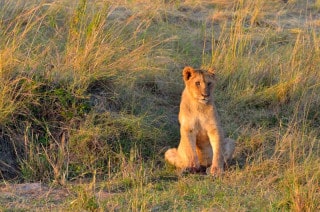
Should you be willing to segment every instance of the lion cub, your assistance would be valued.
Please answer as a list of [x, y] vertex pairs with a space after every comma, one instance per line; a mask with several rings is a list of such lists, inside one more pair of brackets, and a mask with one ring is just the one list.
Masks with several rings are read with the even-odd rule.
[[224, 162], [231, 158], [235, 147], [235, 143], [233, 139], [224, 138], [223, 132], [213, 100], [213, 90], [215, 82], [215, 75], [213, 69], [205, 70], [194, 69], [191, 67], [185, 67], [183, 71], [183, 77], [185, 85], [185, 88], [182, 94], [179, 116], [181, 140], [178, 148], [173, 148], [166, 151], [165, 158], [168, 162], [177, 167], [183, 169], [188, 169], [195, 172], [200, 171], [200, 167], [207, 167], [211, 166], [210, 171], [211, 175], [217, 175], [222, 173], [223, 171]]

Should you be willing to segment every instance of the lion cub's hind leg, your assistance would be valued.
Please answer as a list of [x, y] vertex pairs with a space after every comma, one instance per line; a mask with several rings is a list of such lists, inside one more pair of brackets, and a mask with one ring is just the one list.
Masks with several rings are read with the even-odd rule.
[[199, 159], [200, 164], [200, 168], [199, 168], [198, 172], [205, 174], [208, 167], [210, 167], [212, 163], [212, 158], [213, 154], [212, 149], [210, 143], [207, 144], [209, 145], [199, 147], [199, 146], [196, 147], [196, 151]]
[[225, 138], [224, 143], [223, 154], [225, 163], [229, 160], [231, 159], [235, 149], [235, 142], [234, 140], [229, 138]]
[[177, 148], [170, 148], [172, 149], [168, 149], [165, 153], [165, 160], [169, 162], [171, 164], [178, 168], [183, 169], [181, 168], [185, 168], [185, 165], [182, 159], [178, 153]]
[[208, 145], [197, 146], [196, 149], [200, 164], [201, 167], [208, 167], [212, 164], [212, 160], [213, 152], [210, 143], [206, 144]]

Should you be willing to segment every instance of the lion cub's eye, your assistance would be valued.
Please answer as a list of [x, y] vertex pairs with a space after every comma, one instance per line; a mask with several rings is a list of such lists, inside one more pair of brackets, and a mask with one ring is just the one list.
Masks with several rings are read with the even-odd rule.
[[210, 86], [213, 84], [210, 82], [208, 82], [207, 85]]
[[196, 87], [197, 86], [200, 86], [200, 82], [195, 82]]

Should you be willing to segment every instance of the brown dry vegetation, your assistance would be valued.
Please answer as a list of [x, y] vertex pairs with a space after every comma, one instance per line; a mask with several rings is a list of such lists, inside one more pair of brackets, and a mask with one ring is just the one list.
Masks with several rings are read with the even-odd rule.
[[[319, 0], [269, 0], [220, 0], [202, 1], [198, 0], [114, 1], [102, 0], [0, 1], [0, 178], [0, 210], [78, 210], [99, 211], [112, 210], [149, 211], [198, 210], [249, 211], [253, 210], [310, 211], [320, 210], [320, 133], [320, 96], [320, 4]], [[185, 65], [206, 67], [215, 66], [218, 71], [218, 83], [215, 93], [216, 102], [227, 136], [236, 140], [236, 151], [233, 160], [223, 177], [213, 180], [208, 176], [179, 173], [164, 162], [163, 154], [166, 149], [178, 145], [179, 127], [177, 118], [180, 94], [183, 87], [181, 71]]]

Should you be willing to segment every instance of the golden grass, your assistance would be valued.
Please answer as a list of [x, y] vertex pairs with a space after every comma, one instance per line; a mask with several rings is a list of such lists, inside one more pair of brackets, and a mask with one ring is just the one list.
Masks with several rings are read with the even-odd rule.
[[[319, 79], [320, 49], [319, 25], [317, 21], [318, 1], [264, 1], [260, 0], [214, 1], [149, 1], [91, 1], [81, 0], [76, 2], [63, 1], [0, 3], [0, 127], [2, 139], [9, 139], [13, 144], [21, 172], [19, 178], [27, 182], [38, 181], [62, 185], [70, 191], [68, 199], [60, 198], [54, 203], [42, 194], [37, 201], [24, 196], [22, 200], [26, 205], [18, 204], [16, 191], [11, 191], [13, 201], [0, 195], [0, 210], [40, 208], [41, 201], [53, 205], [51, 209], [88, 210], [199, 210], [274, 210], [315, 211], [320, 209], [320, 172], [318, 168], [320, 151], [319, 133], [320, 119]], [[180, 174], [164, 163], [163, 153], [167, 147], [176, 145], [179, 139], [177, 117], [180, 93], [182, 89], [181, 70], [184, 65], [209, 67], [214, 65], [218, 71], [218, 84], [216, 88], [216, 100], [226, 133], [238, 141], [234, 159], [223, 177], [214, 180], [207, 176]], [[0, 176], [6, 175], [3, 168]]]

